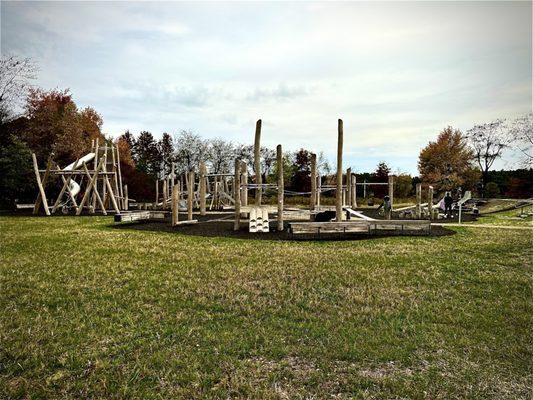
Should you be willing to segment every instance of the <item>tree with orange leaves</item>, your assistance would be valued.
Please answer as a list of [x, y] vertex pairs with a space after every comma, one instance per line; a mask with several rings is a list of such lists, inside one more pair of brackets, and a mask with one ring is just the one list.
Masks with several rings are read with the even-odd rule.
[[420, 153], [418, 167], [422, 182], [431, 184], [439, 191], [451, 190], [460, 186], [464, 189], [472, 189], [479, 177], [479, 171], [476, 171], [473, 166], [474, 155], [472, 151], [469, 147], [461, 131], [453, 129], [452, 127], [446, 127], [439, 135], [435, 142], [430, 142]]

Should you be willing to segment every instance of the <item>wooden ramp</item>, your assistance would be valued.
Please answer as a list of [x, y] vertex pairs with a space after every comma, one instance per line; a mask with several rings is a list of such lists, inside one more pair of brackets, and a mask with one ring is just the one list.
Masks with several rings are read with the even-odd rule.
[[358, 233], [375, 234], [377, 235], [390, 233], [399, 234], [425, 233], [429, 234], [431, 230], [431, 226], [430, 221], [426, 220], [350, 220], [352, 221], [330, 222], [291, 222], [289, 225], [289, 232], [293, 234], [318, 234], [316, 235], [331, 233]]

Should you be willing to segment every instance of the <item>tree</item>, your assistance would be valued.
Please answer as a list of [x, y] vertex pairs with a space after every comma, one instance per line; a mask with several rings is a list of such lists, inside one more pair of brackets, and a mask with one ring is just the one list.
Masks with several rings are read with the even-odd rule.
[[508, 133], [508, 129], [504, 120], [499, 119], [492, 122], [475, 126], [467, 131], [466, 136], [474, 151], [474, 157], [481, 171], [482, 177], [482, 192], [488, 181], [488, 175], [489, 171], [496, 159], [500, 158], [504, 149], [510, 146], [513, 139]]
[[394, 183], [394, 196], [398, 198], [403, 198], [401, 199], [407, 198], [413, 194], [413, 181], [412, 177], [408, 174], [400, 173], [395, 176]]
[[170, 174], [172, 169], [172, 165], [174, 160], [174, 146], [172, 138], [168, 133], [163, 133], [162, 137], [158, 144], [159, 148], [160, 165], [162, 171], [165, 176]]
[[174, 139], [175, 145], [175, 158], [178, 173], [186, 173], [190, 171], [198, 171], [200, 161], [205, 161], [208, 151], [208, 144], [198, 135], [190, 131], [182, 130], [178, 136]]
[[91, 139], [98, 137], [103, 141], [104, 137], [100, 132], [100, 127], [102, 123], [101, 117], [92, 109], [86, 109], [79, 113], [68, 89], [63, 91], [55, 89], [47, 92], [39, 89], [30, 89], [26, 104], [26, 116], [28, 124], [24, 139], [28, 145], [36, 154], [40, 162], [44, 162], [50, 153], [54, 152], [54, 159], [61, 165], [68, 164], [76, 158], [81, 156], [90, 150]]
[[22, 102], [31, 86], [30, 81], [35, 79], [36, 66], [30, 58], [26, 58], [22, 59], [15, 56], [3, 56], [0, 60], [0, 123], [2, 124], [6, 122], [14, 116], [14, 108]]
[[147, 131], [142, 131], [139, 136], [135, 144], [136, 164], [136, 169], [141, 172], [143, 172], [156, 179], [158, 178], [160, 171], [160, 159], [158, 146], [152, 134]]
[[227, 142], [223, 139], [219, 138], [216, 138], [208, 141], [208, 159], [213, 173], [229, 173], [233, 165], [234, 160], [235, 156], [235, 148], [232, 142]]
[[465, 189], [471, 189], [472, 176], [477, 174], [474, 169], [472, 164], [474, 155], [461, 132], [450, 127], [446, 127], [438, 136], [437, 140], [428, 144], [420, 153], [418, 167], [420, 173], [420, 177], [423, 182], [431, 184], [439, 191], [451, 190], [459, 186], [465, 186]]
[[510, 129], [510, 137], [515, 140], [518, 148], [523, 155], [522, 163], [525, 168], [533, 167], [533, 113], [529, 113], [516, 119], [512, 123]]
[[295, 169], [292, 178], [291, 183], [291, 187], [296, 191], [305, 192], [310, 191], [311, 187], [311, 181], [310, 177], [311, 167], [311, 153], [303, 148], [298, 151], [294, 153], [294, 161]]
[[0, 146], [0, 205], [3, 207], [13, 207], [15, 200], [20, 199], [29, 200], [35, 193], [35, 180], [32, 169], [31, 152], [26, 144], [12, 135], [7, 139], [5, 137]]

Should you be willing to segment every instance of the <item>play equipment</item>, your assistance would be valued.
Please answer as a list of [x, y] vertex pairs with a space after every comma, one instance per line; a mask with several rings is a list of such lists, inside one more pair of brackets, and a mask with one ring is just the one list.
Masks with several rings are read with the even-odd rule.
[[[48, 157], [46, 170], [39, 170], [36, 155], [32, 153], [33, 165], [37, 184], [39, 191], [33, 209], [33, 214], [38, 214], [41, 204], [46, 216], [55, 213], [60, 207], [64, 214], [68, 214], [73, 208], [78, 216], [86, 209], [90, 213], [94, 213], [99, 208], [103, 215], [107, 215], [107, 211], [111, 210], [117, 213], [128, 208], [128, 201], [127, 186], [122, 184], [122, 178], [120, 168], [120, 159], [118, 147], [106, 143], [103, 147], [99, 146], [98, 138], [91, 143], [91, 152], [79, 158], [62, 169], [52, 160], [53, 154]], [[46, 192], [46, 187], [53, 178], [60, 179], [62, 184], [61, 189], [52, 207], [49, 207]], [[79, 200], [78, 196], [83, 190], [83, 197]], [[92, 163], [92, 169], [88, 168]]]
[[458, 222], [460, 225], [462, 218], [462, 208], [464, 203], [470, 199], [471, 199], [471, 191], [466, 191], [462, 199], [460, 199], [458, 203], [457, 203], [459, 207], [459, 213]]

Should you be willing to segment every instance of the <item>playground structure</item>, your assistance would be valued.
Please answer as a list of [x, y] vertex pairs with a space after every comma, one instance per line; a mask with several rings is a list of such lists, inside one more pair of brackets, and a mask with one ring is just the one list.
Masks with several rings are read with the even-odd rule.
[[[100, 212], [105, 215], [109, 212], [115, 212], [115, 222], [158, 221], [170, 221], [172, 226], [196, 224], [200, 221], [194, 215], [199, 215], [204, 223], [207, 216], [223, 213], [229, 218], [233, 215], [233, 231], [242, 229], [241, 223], [247, 222], [249, 233], [264, 233], [274, 229], [280, 232], [287, 229], [291, 234], [312, 233], [349, 233], [364, 232], [369, 234], [394, 232], [398, 233], [431, 232], [431, 220], [439, 218], [438, 205], [433, 204], [434, 190], [432, 186], [427, 186], [427, 201], [422, 203], [422, 183], [416, 184], [416, 205], [395, 209], [394, 200], [394, 175], [389, 175], [387, 182], [357, 182], [356, 174], [351, 169], [343, 170], [343, 150], [344, 132], [343, 121], [338, 119], [338, 130], [336, 170], [334, 184], [325, 184], [318, 170], [316, 154], [311, 154], [310, 165], [311, 188], [309, 192], [293, 192], [285, 189], [283, 174], [283, 155], [281, 143], [276, 147], [276, 168], [277, 174], [275, 183], [262, 183], [260, 152], [262, 121], [258, 120], [255, 127], [253, 173], [249, 174], [247, 162], [235, 158], [233, 172], [208, 173], [205, 161], [201, 161], [197, 172], [193, 171], [177, 174], [173, 163], [170, 173], [156, 182], [156, 194], [154, 203], [137, 203], [128, 198], [127, 185], [123, 185], [120, 167], [120, 155], [117, 147], [112, 144], [99, 145], [98, 140], [92, 143], [90, 152], [62, 169], [49, 157], [46, 169], [39, 169], [34, 153], [33, 158], [35, 174], [39, 192], [33, 208], [34, 215], [42, 207], [46, 215], [51, 215], [60, 208], [65, 215], [75, 209], [75, 214]], [[380, 214], [374, 217], [367, 215], [365, 210], [357, 209], [357, 187], [362, 185], [364, 194], [371, 185], [387, 185], [387, 191]], [[62, 187], [53, 205], [49, 206], [45, 187], [54, 178], [61, 179]], [[285, 196], [309, 196], [309, 204], [304, 207], [286, 207]], [[322, 205], [322, 195], [327, 192], [335, 192], [335, 207]], [[263, 193], [275, 193], [276, 204], [264, 204]], [[461, 208], [467, 198], [458, 203]], [[275, 220], [274, 226], [270, 226], [271, 220]], [[180, 218], [180, 212], [187, 215]]]
[[[89, 153], [63, 168], [57, 165], [53, 160], [53, 153], [48, 158], [45, 170], [39, 169], [36, 154], [32, 153], [33, 166], [37, 185], [39, 191], [33, 207], [33, 214], [38, 214], [41, 205], [47, 216], [56, 213], [59, 208], [66, 215], [73, 209], [78, 216], [85, 210], [92, 214], [99, 210], [104, 216], [110, 211], [117, 213], [128, 209], [128, 192], [127, 185], [123, 185], [120, 167], [120, 157], [118, 147], [110, 145], [99, 146], [99, 139], [92, 141]], [[62, 187], [54, 203], [50, 207], [46, 192], [46, 186], [54, 180], [61, 179]], [[77, 198], [80, 193], [82, 197], [78, 204]]]
[[[169, 213], [172, 226], [195, 224], [199, 221], [193, 217], [195, 213], [203, 218], [207, 215], [225, 213], [229, 218], [233, 213], [233, 231], [241, 230], [243, 221], [248, 223], [248, 231], [254, 233], [264, 233], [270, 230], [270, 221], [274, 216], [276, 231], [288, 229], [291, 234], [310, 233], [342, 233], [362, 232], [373, 234], [393, 231], [399, 233], [430, 232], [430, 220], [435, 214], [432, 200], [425, 204], [421, 204], [421, 186], [417, 186], [416, 219], [397, 220], [392, 218], [399, 213], [394, 208], [394, 176], [390, 175], [386, 183], [358, 183], [355, 175], [350, 168], [343, 170], [343, 120], [338, 120], [337, 165], [335, 185], [322, 185], [322, 177], [318, 174], [316, 153], [311, 155], [311, 191], [295, 193], [285, 190], [283, 178], [283, 155], [281, 143], [276, 149], [276, 183], [262, 183], [260, 157], [260, 149], [262, 121], [257, 120], [255, 130], [253, 167], [255, 172], [250, 180], [247, 163], [239, 159], [235, 160], [233, 173], [208, 174], [205, 162], [200, 162], [198, 174], [193, 171], [176, 176], [173, 165], [171, 173], [156, 184], [156, 202], [150, 204], [146, 203], [138, 204], [138, 210], [118, 213], [115, 217], [115, 222], [130, 222], [144, 220], [164, 220]], [[372, 218], [357, 210], [356, 185], [362, 185], [364, 190], [371, 185], [387, 185], [390, 202], [384, 213], [385, 220]], [[322, 217], [325, 211], [333, 212], [332, 207], [321, 205], [321, 195], [328, 191], [335, 191], [335, 204], [333, 217], [324, 221], [316, 221], [317, 217]], [[307, 208], [285, 207], [285, 195], [309, 195], [309, 203]], [[264, 204], [263, 193], [267, 190], [276, 193], [276, 205]], [[428, 198], [433, 199], [433, 187], [428, 187]], [[186, 219], [180, 220], [180, 212], [186, 212]], [[430, 219], [422, 219], [423, 215]]]

